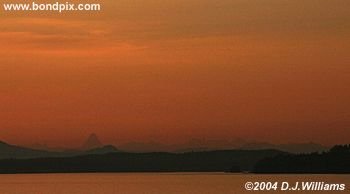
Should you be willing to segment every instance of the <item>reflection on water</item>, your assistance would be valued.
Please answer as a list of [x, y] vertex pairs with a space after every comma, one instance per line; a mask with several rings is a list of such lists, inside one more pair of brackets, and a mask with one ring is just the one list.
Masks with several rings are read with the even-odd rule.
[[[329, 183], [346, 183], [346, 192], [321, 192], [324, 193], [348, 193], [350, 185], [350, 175], [262, 175], [240, 174], [210, 173], [119, 173], [105, 173], [98, 173], [96, 174], [37, 174], [15, 175], [0, 175], [0, 194], [44, 194], [48, 193], [53, 194], [107, 194], [111, 193], [132, 194], [226, 194], [257, 193], [268, 193], [270, 192], [249, 192], [244, 190], [244, 184], [248, 181], [268, 181], [272, 182], [279, 181], [279, 182], [286, 181], [292, 184], [298, 181], [319, 181]], [[290, 193], [316, 193], [314, 192], [287, 192]], [[270, 193], [282, 193], [276, 191]]]

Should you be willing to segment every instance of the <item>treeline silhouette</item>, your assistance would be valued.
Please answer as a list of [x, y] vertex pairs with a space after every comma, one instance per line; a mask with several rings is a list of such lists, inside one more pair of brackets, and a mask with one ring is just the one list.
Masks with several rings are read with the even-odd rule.
[[253, 172], [258, 173], [313, 173], [317, 174], [322, 173], [336, 173], [334, 174], [350, 173], [350, 145], [337, 145], [330, 149], [329, 151], [320, 153], [302, 154], [295, 155], [291, 154], [281, 154], [276, 156], [263, 159], [256, 164]]
[[263, 158], [275, 156], [284, 152], [273, 150], [227, 150], [225, 151], [191, 152], [178, 154], [172, 153], [111, 153], [99, 155], [89, 155], [70, 157], [61, 157], [26, 159], [10, 159], [0, 160], [0, 173], [62, 173], [85, 172], [225, 172], [232, 172], [251, 171], [256, 162]]

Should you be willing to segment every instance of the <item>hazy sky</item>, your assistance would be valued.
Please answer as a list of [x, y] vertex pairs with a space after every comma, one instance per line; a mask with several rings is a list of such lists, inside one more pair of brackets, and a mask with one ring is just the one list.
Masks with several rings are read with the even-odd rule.
[[1, 9], [0, 20], [0, 139], [19, 144], [28, 144], [44, 142], [53, 145], [78, 145], [91, 132], [95, 132], [107, 143], [120, 143], [130, 141], [157, 141], [165, 143], [181, 143], [192, 138], [227, 139], [238, 137], [278, 143], [312, 141], [327, 144], [350, 142], [350, 0], [344, 0], [132, 0], [106, 0], [102, 2], [103, 11], [96, 13], [87, 12], [73, 13], [4, 13]]

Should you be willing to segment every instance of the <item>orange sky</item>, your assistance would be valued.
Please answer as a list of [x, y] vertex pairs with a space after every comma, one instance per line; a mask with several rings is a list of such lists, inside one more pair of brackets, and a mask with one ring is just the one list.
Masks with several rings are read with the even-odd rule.
[[54, 146], [65, 145], [76, 146], [91, 132], [96, 132], [104, 142], [117, 144], [130, 141], [157, 141], [165, 143], [180, 143], [195, 137], [213, 139], [228, 139], [238, 137], [246, 139], [279, 143], [313, 141], [325, 144], [349, 143], [350, 127], [350, 1], [346, 0], [263, 0], [133, 0], [106, 0], [102, 2], [103, 11], [96, 13], [87, 12], [73, 13], [6, 13], [1, 10], [0, 21], [0, 138], [15, 144], [28, 144], [44, 142]]

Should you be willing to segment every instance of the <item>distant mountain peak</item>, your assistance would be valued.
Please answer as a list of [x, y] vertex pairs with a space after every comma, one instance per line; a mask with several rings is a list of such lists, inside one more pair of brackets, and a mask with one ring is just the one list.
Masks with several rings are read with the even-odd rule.
[[86, 141], [84, 143], [82, 147], [84, 150], [88, 150], [96, 148], [99, 148], [103, 146], [103, 145], [96, 134], [95, 133], [91, 133], [93, 134], [90, 134]]

